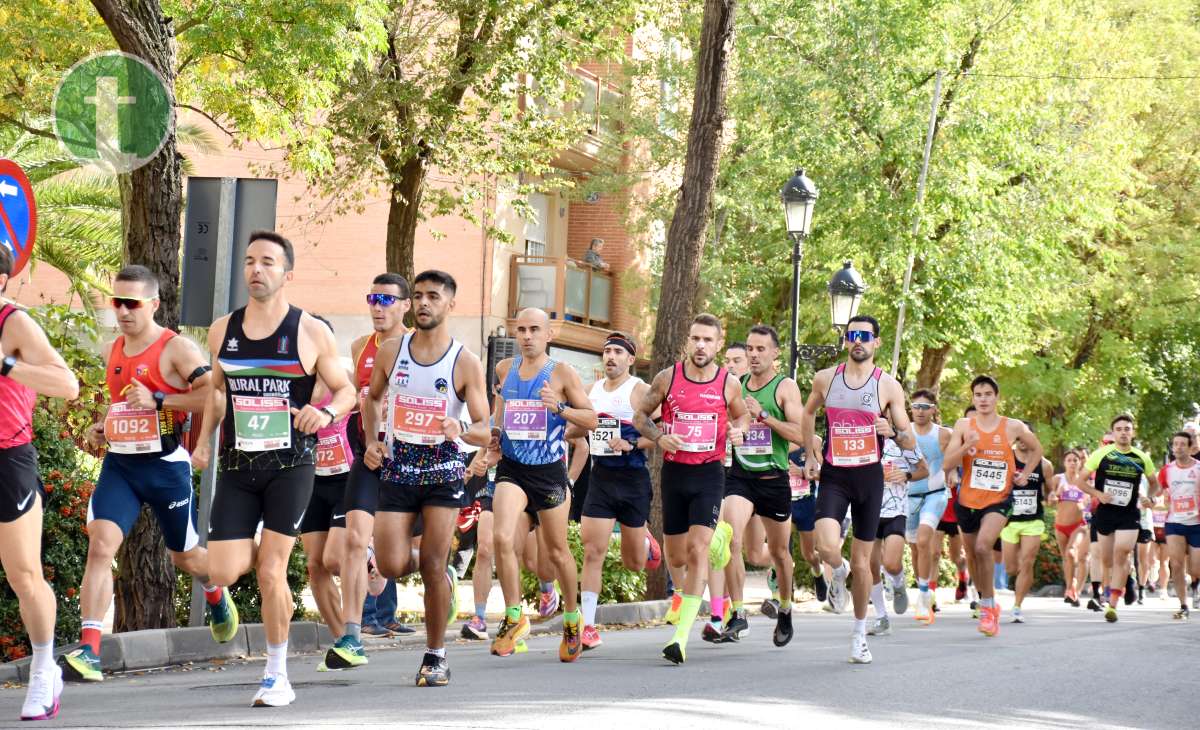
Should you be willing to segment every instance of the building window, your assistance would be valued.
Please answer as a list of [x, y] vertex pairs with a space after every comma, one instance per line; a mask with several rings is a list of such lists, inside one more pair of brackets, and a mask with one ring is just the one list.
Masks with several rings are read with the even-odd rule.
[[525, 242], [525, 255], [529, 257], [544, 258], [546, 254], [549, 241], [550, 200], [547, 195], [535, 193], [529, 195], [528, 204], [532, 219], [526, 221]]

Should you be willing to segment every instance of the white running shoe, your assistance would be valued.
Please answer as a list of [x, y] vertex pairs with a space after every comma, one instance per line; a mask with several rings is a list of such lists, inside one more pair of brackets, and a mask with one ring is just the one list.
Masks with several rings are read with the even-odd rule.
[[846, 586], [846, 577], [840, 579], [833, 575], [830, 582], [828, 590], [828, 602], [831, 609], [834, 613], [840, 614], [844, 612], [849, 598], [849, 592]]
[[290, 705], [294, 701], [296, 696], [286, 674], [276, 673], [269, 673], [264, 675], [259, 688], [255, 695], [252, 706], [259, 707], [265, 706], [278, 707]]
[[1017, 606], [1012, 609], [1012, 623], [1026, 623], [1020, 607]]
[[890, 635], [890, 620], [885, 616], [880, 616], [875, 619], [872, 625], [867, 631], [868, 635], [875, 636], [881, 636]]
[[854, 633], [852, 641], [851, 653], [849, 659], [849, 663], [860, 664], [870, 664], [872, 661], [872, 656], [869, 649], [865, 635]]
[[26, 695], [21, 712], [21, 720], [46, 720], [56, 718], [60, 708], [60, 699], [63, 688], [62, 671], [60, 667], [56, 665], [51, 669], [46, 669], [36, 672], [31, 675]]

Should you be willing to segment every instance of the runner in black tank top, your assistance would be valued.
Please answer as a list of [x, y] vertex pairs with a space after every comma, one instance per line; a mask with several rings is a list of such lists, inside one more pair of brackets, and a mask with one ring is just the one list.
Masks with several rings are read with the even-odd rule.
[[[1012, 623], [1025, 623], [1025, 618], [1021, 609], [1023, 600], [1031, 588], [1034, 576], [1034, 564], [1046, 527], [1044, 517], [1044, 504], [1048, 486], [1047, 473], [1053, 474], [1053, 466], [1044, 457], [1023, 486], [1014, 484], [1012, 492], [1012, 513], [1006, 526], [1000, 534], [1005, 565], [1010, 576], [1016, 575], [1015, 595]], [[1014, 445], [1015, 464], [1018, 470], [1023, 470], [1031, 454], [1020, 441]]]
[[[218, 475], [208, 531], [211, 583], [222, 587], [231, 585], [243, 574], [255, 570], [261, 595], [268, 656], [262, 683], [252, 702], [256, 706], [284, 706], [296, 699], [286, 672], [287, 639], [293, 600], [286, 577], [287, 565], [313, 488], [316, 432], [348, 413], [354, 405], [355, 391], [338, 356], [332, 330], [287, 302], [282, 288], [293, 277], [294, 253], [291, 242], [275, 233], [258, 231], [251, 234], [242, 269], [251, 300], [246, 306], [213, 323], [208, 332], [208, 346], [213, 359], [212, 394], [192, 462], [202, 469], [211, 461], [212, 437], [218, 425], [222, 428]], [[311, 400], [318, 375], [328, 389], [332, 400], [319, 408]], [[256, 552], [254, 538], [261, 521], [262, 529]]]

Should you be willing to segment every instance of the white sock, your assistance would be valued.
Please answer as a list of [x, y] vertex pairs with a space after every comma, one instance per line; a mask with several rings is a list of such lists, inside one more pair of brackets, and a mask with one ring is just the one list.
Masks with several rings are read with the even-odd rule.
[[844, 581], [849, 574], [849, 570], [846, 561], [844, 560], [837, 566], [832, 569], [832, 576], [835, 581]]
[[854, 633], [859, 636], [865, 636], [866, 632], [866, 619], [858, 619], [856, 618], [854, 622]]
[[598, 600], [598, 593], [591, 591], [581, 591], [582, 614], [584, 626], [594, 626]]
[[870, 597], [875, 609], [876, 616], [880, 618], [887, 618], [888, 615], [884, 598], [884, 590], [882, 582], [877, 582], [872, 587]]
[[267, 644], [267, 661], [265, 671], [268, 674], [287, 674], [286, 666], [287, 646], [287, 641], [277, 645]]
[[903, 590], [904, 588], [905, 575], [903, 569], [899, 573], [895, 574], [887, 573], [888, 577], [891, 579], [893, 587], [899, 590]]
[[32, 644], [32, 659], [30, 667], [30, 672], [47, 671], [54, 669], [53, 642], [53, 638], [45, 644]]
[[427, 646], [426, 653], [431, 654], [440, 658], [445, 658], [446, 654], [446, 649], [443, 647], [437, 649], [429, 648]]

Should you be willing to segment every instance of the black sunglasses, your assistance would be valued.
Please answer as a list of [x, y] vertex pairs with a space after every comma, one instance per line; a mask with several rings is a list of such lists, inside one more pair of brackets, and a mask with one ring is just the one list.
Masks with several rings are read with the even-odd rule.
[[111, 306], [115, 309], [124, 308], [131, 311], [138, 309], [146, 302], [154, 301], [154, 297], [148, 298], [116, 297], [110, 297]]
[[370, 293], [366, 295], [366, 300], [369, 305], [377, 305], [385, 307], [390, 307], [402, 298], [395, 295], [380, 293]]

